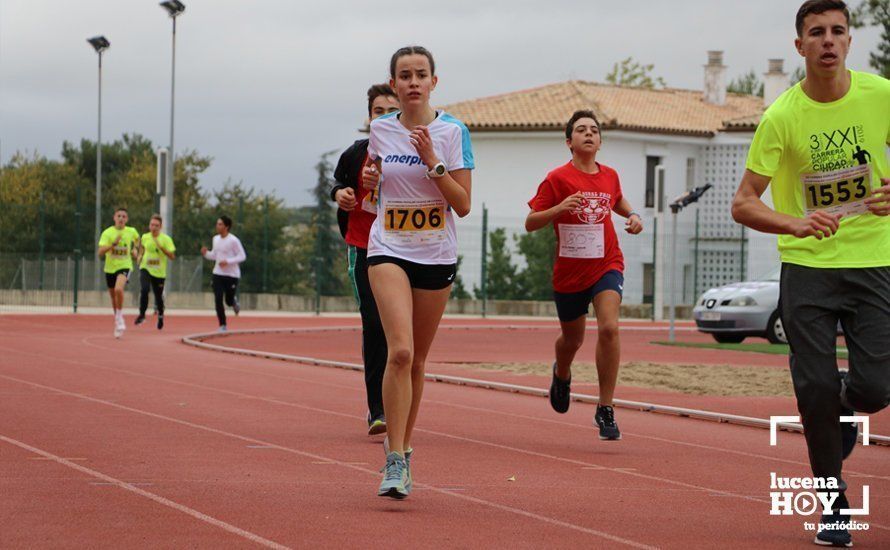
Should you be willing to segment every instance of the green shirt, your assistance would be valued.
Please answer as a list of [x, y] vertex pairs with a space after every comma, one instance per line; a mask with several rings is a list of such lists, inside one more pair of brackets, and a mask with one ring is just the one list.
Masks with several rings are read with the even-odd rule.
[[111, 246], [120, 234], [121, 236], [120, 242], [105, 254], [105, 262], [104, 273], [113, 273], [125, 269], [132, 270], [133, 264], [131, 252], [138, 241], [139, 236], [137, 231], [133, 228], [128, 226], [119, 231], [115, 226], [111, 226], [102, 233], [99, 243], [99, 247]]
[[142, 235], [141, 240], [143, 251], [140, 268], [148, 271], [151, 276], [158, 278], [166, 278], [168, 258], [158, 247], [158, 243], [169, 252], [175, 252], [175, 246], [171, 237], [161, 232], [157, 238], [157, 245], [150, 232]]
[[851, 71], [851, 87], [844, 97], [831, 103], [816, 102], [807, 96], [798, 84], [783, 93], [764, 113], [748, 154], [746, 167], [753, 172], [771, 178], [771, 194], [776, 211], [801, 218], [816, 209], [844, 212], [838, 232], [832, 237], [819, 240], [814, 237], [801, 239], [791, 235], [779, 235], [778, 248], [783, 262], [819, 268], [853, 268], [890, 266], [890, 217], [876, 216], [863, 210], [862, 200], [871, 194], [871, 189], [882, 186], [880, 179], [890, 177], [886, 147], [890, 142], [890, 81], [874, 74]]

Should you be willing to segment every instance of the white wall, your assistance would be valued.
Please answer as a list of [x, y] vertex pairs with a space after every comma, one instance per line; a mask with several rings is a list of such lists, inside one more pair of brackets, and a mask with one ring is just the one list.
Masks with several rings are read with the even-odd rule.
[[[486, 205], [489, 212], [489, 231], [504, 226], [510, 233], [524, 231], [523, 224], [528, 211], [527, 201], [535, 194], [537, 187], [549, 171], [571, 159], [562, 132], [476, 132], [472, 136], [477, 169], [473, 173], [473, 209], [468, 217], [458, 221], [459, 251], [464, 257], [461, 276], [469, 290], [480, 283], [482, 204]], [[652, 262], [655, 210], [644, 206], [647, 155], [661, 156], [666, 170], [666, 198], [670, 200], [685, 191], [687, 158], [698, 158], [701, 147], [710, 140], [703, 138], [682, 138], [621, 132], [605, 132], [603, 148], [598, 156], [598, 161], [617, 169], [625, 196], [644, 220], [644, 233], [634, 237], [623, 232], [624, 219], [616, 215], [614, 220], [626, 261], [625, 280], [625, 302], [641, 303], [643, 288], [643, 264]], [[692, 263], [692, 249], [688, 239], [694, 232], [694, 210], [690, 209], [681, 213], [678, 222], [678, 234], [683, 236], [678, 242], [676, 303], [683, 303], [683, 265]], [[666, 214], [666, 220], [659, 229], [659, 239], [669, 246], [670, 217]], [[702, 185], [700, 163], [697, 159], [697, 185]], [[664, 289], [669, 288], [670, 279], [664, 278]], [[687, 303], [694, 298], [687, 296]]]

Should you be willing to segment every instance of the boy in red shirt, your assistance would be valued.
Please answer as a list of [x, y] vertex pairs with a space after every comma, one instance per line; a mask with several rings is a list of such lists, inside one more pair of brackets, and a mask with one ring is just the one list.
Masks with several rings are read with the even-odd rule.
[[571, 364], [584, 339], [587, 313], [592, 300], [597, 321], [596, 361], [600, 392], [599, 402], [594, 420], [600, 431], [600, 440], [617, 440], [621, 438], [612, 405], [619, 367], [620, 351], [618, 327], [619, 311], [622, 296], [624, 262], [611, 216], [613, 211], [626, 218], [625, 232], [639, 234], [643, 229], [641, 217], [634, 212], [621, 191], [618, 175], [614, 170], [595, 161], [602, 142], [599, 124], [593, 111], [583, 110], [574, 113], [565, 127], [566, 143], [573, 155], [570, 162], [551, 171], [540, 185], [534, 198], [528, 202], [531, 209], [525, 224], [526, 230], [531, 232], [552, 224], [556, 233], [558, 252], [553, 271], [554, 295], [562, 332], [555, 344], [556, 358], [550, 390], [550, 403], [558, 413], [566, 413], [570, 403]]

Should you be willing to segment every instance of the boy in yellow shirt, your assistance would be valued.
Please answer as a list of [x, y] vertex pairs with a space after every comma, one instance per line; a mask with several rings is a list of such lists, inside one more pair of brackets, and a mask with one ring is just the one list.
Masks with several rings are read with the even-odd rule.
[[[758, 231], [777, 234], [782, 264], [779, 309], [790, 347], [791, 374], [807, 442], [811, 467], [815, 478], [835, 479], [841, 492], [832, 510], [825, 510], [815, 544], [848, 547], [853, 543], [846, 526], [850, 517], [839, 512], [850, 507], [844, 494], [846, 485], [841, 478], [842, 462], [852, 451], [857, 439], [857, 424], [841, 423], [840, 416], [852, 416], [855, 411], [876, 413], [890, 404], [890, 359], [886, 344], [890, 339], [890, 196], [890, 167], [887, 160], [887, 146], [890, 142], [890, 81], [876, 75], [846, 69], [845, 62], [851, 43], [848, 8], [839, 0], [808, 0], [798, 11], [796, 48], [806, 62], [806, 79], [786, 91], [764, 113], [749, 151], [746, 171], [732, 205], [733, 219]], [[838, 370], [836, 353], [837, 323], [841, 322], [849, 351], [849, 373]], [[770, 186], [775, 211], [759, 198]]]
[[101, 235], [98, 245], [98, 257], [105, 260], [104, 271], [108, 290], [114, 313], [115, 326], [114, 333], [115, 338], [120, 338], [126, 328], [122, 310], [124, 299], [124, 289], [128, 281], [130, 272], [133, 268], [133, 259], [136, 254], [136, 248], [139, 236], [135, 229], [127, 226], [128, 214], [126, 208], [120, 207], [115, 210], [114, 217], [114, 225], [106, 229]]
[[158, 330], [163, 329], [165, 305], [163, 296], [168, 260], [174, 260], [176, 248], [171, 237], [161, 232], [162, 224], [162, 217], [155, 213], [151, 218], [148, 233], [142, 235], [137, 263], [140, 267], [140, 297], [139, 314], [135, 322], [136, 326], [144, 323], [149, 297], [149, 290], [153, 291], [155, 298], [155, 304], [158, 312], [157, 325]]

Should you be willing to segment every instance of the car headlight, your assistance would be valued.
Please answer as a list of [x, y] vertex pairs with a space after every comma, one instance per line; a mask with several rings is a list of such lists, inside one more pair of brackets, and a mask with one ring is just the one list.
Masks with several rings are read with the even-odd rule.
[[742, 296], [731, 299], [728, 305], [731, 306], [756, 306], [757, 302], [750, 296]]

